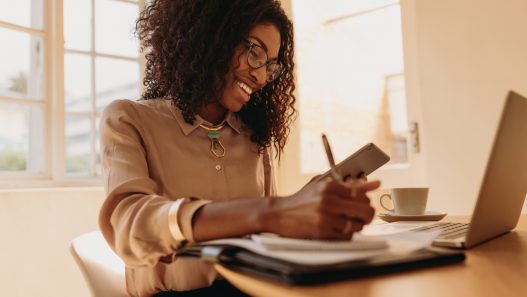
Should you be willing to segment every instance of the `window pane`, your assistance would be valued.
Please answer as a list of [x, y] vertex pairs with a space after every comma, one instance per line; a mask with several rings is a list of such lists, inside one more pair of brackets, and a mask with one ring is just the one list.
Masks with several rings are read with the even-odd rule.
[[135, 23], [139, 13], [138, 5], [129, 3], [107, 0], [96, 0], [96, 11], [95, 15], [96, 33], [96, 52], [133, 57], [138, 57], [138, 43], [133, 34]]
[[22, 32], [0, 28], [0, 40], [4, 41], [7, 40], [10, 42], [2, 42], [0, 49], [0, 95], [12, 97], [16, 97], [36, 99], [42, 99], [43, 89], [43, 44], [41, 38]]
[[84, 112], [91, 111], [92, 93], [91, 81], [92, 77], [91, 72], [91, 56], [80, 54], [65, 54], [64, 68], [65, 96], [65, 107], [66, 111], [79, 111]]
[[43, 111], [41, 107], [20, 106], [11, 104], [0, 104], [0, 126], [5, 128], [0, 129], [0, 171], [38, 173], [43, 172], [44, 162], [43, 164], [44, 156], [44, 130]]
[[389, 116], [388, 120], [384, 121], [388, 126], [383, 130], [388, 132], [386, 133], [385, 142], [378, 144], [383, 146], [384, 150], [390, 154], [391, 158], [391, 163], [408, 163], [407, 148], [407, 137], [408, 131], [406, 107], [406, 97], [404, 79], [404, 74], [397, 74], [386, 77], [386, 93], [387, 113]]
[[391, 1], [344, 1], [334, 0], [322, 1], [293, 0], [298, 72], [299, 119], [301, 135], [301, 169], [303, 173], [321, 172], [327, 169], [327, 163], [321, 141], [321, 133], [326, 132], [332, 144], [336, 161], [341, 161], [348, 155], [368, 142], [373, 142], [391, 156], [391, 163], [403, 163], [407, 161], [406, 150], [406, 104], [404, 86], [404, 75], [400, 10], [398, 3]]
[[135, 99], [140, 97], [139, 80], [139, 63], [123, 60], [107, 58], [96, 58], [96, 101], [97, 111], [102, 111], [106, 105], [113, 100], [119, 98]]
[[66, 143], [66, 171], [68, 174], [77, 173], [75, 174], [89, 175], [90, 171], [90, 159], [91, 153], [90, 149], [91, 133], [90, 117], [74, 116], [71, 115], [66, 117], [65, 121]]
[[87, 51], [91, 50], [91, 26], [92, 11], [91, 0], [85, 0], [81, 1], [77, 0], [64, 0], [64, 30], [65, 48], [70, 49], [84, 50]]
[[0, 0], [0, 20], [19, 25], [26, 27], [29, 27], [37, 29], [42, 29], [43, 19], [43, 0]]
[[95, 172], [96, 176], [101, 176], [102, 174], [101, 162], [100, 149], [100, 128], [99, 130], [100, 124], [100, 117], [97, 117], [95, 122], [96, 126], [96, 138], [95, 153], [96, 158], [95, 163]]

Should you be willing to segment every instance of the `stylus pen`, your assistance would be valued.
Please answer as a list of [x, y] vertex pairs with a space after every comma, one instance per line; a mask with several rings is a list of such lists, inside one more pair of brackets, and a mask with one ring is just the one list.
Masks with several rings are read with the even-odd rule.
[[337, 172], [334, 159], [333, 156], [332, 151], [327, 138], [325, 134], [323, 132], [322, 134], [322, 139], [326, 153], [327, 157], [330, 167], [330, 173], [333, 179], [337, 181], [343, 181], [343, 179], [341, 175]]

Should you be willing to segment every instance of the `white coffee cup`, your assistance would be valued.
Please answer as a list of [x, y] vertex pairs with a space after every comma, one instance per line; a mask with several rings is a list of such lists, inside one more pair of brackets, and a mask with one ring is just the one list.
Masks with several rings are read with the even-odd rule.
[[[391, 213], [399, 215], [421, 215], [425, 213], [429, 188], [394, 188], [390, 190], [390, 194], [384, 194], [380, 196], [380, 204], [383, 208]], [[389, 208], [383, 204], [383, 198], [388, 197], [392, 202], [394, 208]]]

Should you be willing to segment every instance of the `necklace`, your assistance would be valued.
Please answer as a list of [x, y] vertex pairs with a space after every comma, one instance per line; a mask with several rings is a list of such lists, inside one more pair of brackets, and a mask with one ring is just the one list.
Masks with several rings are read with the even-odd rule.
[[224, 128], [226, 124], [225, 119], [224, 121], [217, 125], [212, 127], [202, 124], [198, 125], [205, 130], [207, 131], [207, 134], [211, 141], [211, 151], [215, 156], [219, 158], [224, 157], [226, 152], [225, 148], [221, 142], [220, 139], [220, 135], [219, 131]]

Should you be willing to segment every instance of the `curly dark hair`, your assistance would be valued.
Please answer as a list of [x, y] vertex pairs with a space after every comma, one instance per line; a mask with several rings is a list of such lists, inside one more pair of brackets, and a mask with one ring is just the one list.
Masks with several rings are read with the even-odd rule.
[[293, 74], [294, 64], [293, 59], [294, 51], [293, 26], [277, 0], [153, 0], [141, 14], [136, 23], [136, 32], [141, 42], [141, 50], [146, 54], [146, 66], [143, 99], [168, 98], [181, 110], [186, 121], [192, 124], [198, 111], [204, 106], [217, 100], [225, 86], [225, 77], [229, 70], [236, 47], [247, 37], [251, 28], [258, 24], [265, 23], [274, 24], [280, 32], [281, 40], [278, 62], [283, 65], [283, 72], [279, 77], [251, 95], [251, 100], [237, 113], [241, 119], [251, 130], [251, 141], [257, 143], [261, 153], [273, 143], [279, 157], [283, 150], [289, 131], [289, 126], [295, 117], [296, 111], [294, 107], [295, 97], [293, 93], [295, 87]]

